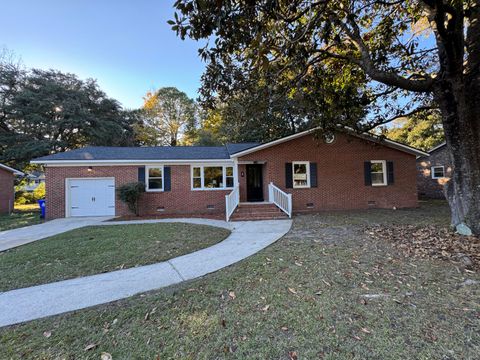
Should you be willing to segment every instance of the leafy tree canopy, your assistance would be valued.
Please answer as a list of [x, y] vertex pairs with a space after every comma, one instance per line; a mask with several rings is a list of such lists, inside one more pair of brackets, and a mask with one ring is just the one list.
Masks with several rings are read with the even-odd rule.
[[387, 138], [427, 151], [445, 141], [445, 139], [440, 114], [437, 113], [427, 114], [418, 113], [407, 118], [402, 118], [394, 121], [391, 127], [387, 128], [384, 134]]
[[32, 158], [87, 145], [102, 145], [107, 146], [128, 145], [133, 143], [132, 131], [129, 121], [118, 102], [109, 98], [98, 87], [93, 79], [81, 80], [74, 75], [52, 70], [47, 71], [34, 69], [28, 71], [8, 63], [0, 63], [0, 161], [12, 164], [23, 169]]
[[144, 99], [143, 118], [136, 130], [145, 138], [149, 145], [168, 145], [175, 146], [179, 144], [180, 140], [185, 144], [190, 144], [195, 142], [197, 118], [197, 111], [195, 103], [192, 99], [188, 98], [187, 94], [173, 87], [165, 87], [153, 92], [147, 93]]

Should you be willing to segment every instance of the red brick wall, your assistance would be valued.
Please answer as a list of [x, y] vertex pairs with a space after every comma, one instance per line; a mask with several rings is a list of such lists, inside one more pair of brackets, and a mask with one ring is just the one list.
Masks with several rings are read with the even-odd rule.
[[[446, 145], [432, 152], [429, 157], [421, 157], [417, 159], [417, 176], [418, 194], [420, 198], [444, 199], [445, 197], [443, 188], [450, 178], [452, 173], [452, 168], [451, 161], [448, 154]], [[444, 166], [445, 179], [432, 179], [431, 172], [431, 166]]]
[[8, 213], [13, 210], [14, 198], [14, 177], [13, 173], [2, 168], [0, 168], [0, 214]]
[[[232, 190], [191, 190], [190, 165], [171, 165], [171, 191], [165, 192], [146, 192], [142, 197], [140, 204], [141, 215], [165, 214], [224, 213], [225, 209], [225, 196]], [[89, 172], [87, 167], [46, 167], [46, 214], [48, 219], [65, 217], [65, 179], [70, 178], [97, 177], [114, 177], [116, 188], [126, 183], [138, 181], [138, 166], [93, 166], [93, 170]], [[126, 205], [117, 198], [116, 203], [116, 215], [129, 215], [130, 213]], [[207, 205], [213, 205], [214, 209], [208, 209]], [[157, 211], [163, 206], [164, 211]]]
[[[337, 134], [335, 142], [331, 144], [326, 144], [308, 135], [241, 157], [239, 161], [265, 161], [263, 172], [264, 190], [264, 198], [268, 201], [268, 183], [272, 182], [283, 190], [293, 195], [293, 208], [295, 212], [341, 209], [359, 209], [371, 207], [368, 203], [375, 202], [375, 207], [384, 208], [417, 207], [416, 173], [415, 156], [394, 149], [357, 138], [349, 135]], [[317, 163], [318, 187], [303, 189], [286, 189], [285, 178], [285, 163], [294, 161], [308, 161]], [[380, 187], [365, 186], [364, 179], [364, 162], [370, 160], [385, 160], [394, 162], [394, 184]], [[239, 175], [243, 170], [245, 177], [239, 177], [241, 195], [241, 201], [245, 201], [246, 187], [246, 180], [245, 165], [239, 165]], [[314, 203], [313, 208], [307, 208], [307, 203]]]

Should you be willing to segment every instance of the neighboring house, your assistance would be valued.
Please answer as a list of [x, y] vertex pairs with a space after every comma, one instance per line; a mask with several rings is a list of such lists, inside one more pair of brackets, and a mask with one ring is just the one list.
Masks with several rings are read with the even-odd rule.
[[[216, 147], [88, 147], [35, 159], [32, 163], [44, 165], [46, 178], [46, 214], [49, 219], [69, 216], [124, 215], [130, 214], [127, 208], [115, 195], [115, 189], [126, 183], [138, 181], [145, 182], [147, 189], [140, 202], [140, 215], [159, 214], [226, 214], [235, 216], [238, 205], [253, 209], [257, 216], [266, 218], [269, 214], [261, 214], [263, 205], [267, 213], [272, 210], [272, 202], [287, 213], [338, 209], [397, 208], [417, 206], [416, 168], [415, 164], [416, 156], [429, 156], [425, 152], [385, 139], [381, 140], [372, 135], [361, 135], [351, 132], [340, 132], [324, 141], [318, 140], [310, 130], [264, 144], [232, 144]], [[254, 208], [253, 203], [261, 204]]]
[[17, 170], [2, 164], [0, 164], [0, 214], [12, 213], [14, 206], [15, 195], [14, 186], [15, 176], [21, 176], [24, 174]]
[[452, 165], [447, 150], [446, 144], [445, 142], [433, 148], [428, 152], [429, 156], [421, 156], [417, 158], [417, 178], [418, 194], [420, 198], [443, 199], [445, 198], [443, 189], [445, 184], [450, 179], [452, 171]]
[[45, 182], [45, 176], [43, 172], [37, 171], [33, 171], [33, 172], [26, 174], [25, 179], [26, 177], [26, 181], [25, 185], [22, 186], [18, 189], [21, 191], [32, 192], [41, 184]]

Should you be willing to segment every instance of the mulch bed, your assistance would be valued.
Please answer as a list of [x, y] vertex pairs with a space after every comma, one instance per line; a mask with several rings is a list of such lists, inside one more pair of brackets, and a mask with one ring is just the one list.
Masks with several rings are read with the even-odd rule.
[[389, 241], [406, 256], [413, 256], [417, 257], [439, 259], [453, 261], [462, 264], [465, 268], [470, 269], [480, 270], [480, 238], [473, 236], [465, 236], [459, 235], [448, 229], [436, 226], [430, 226], [420, 227], [409, 225], [397, 225], [393, 226], [370, 226], [365, 228], [365, 233], [375, 238]]
[[121, 221], [142, 220], [165, 219], [172, 218], [202, 218], [218, 220], [225, 220], [225, 215], [221, 214], [195, 214], [164, 214], [152, 215], [138, 216], [132, 215], [116, 217], [108, 221]]

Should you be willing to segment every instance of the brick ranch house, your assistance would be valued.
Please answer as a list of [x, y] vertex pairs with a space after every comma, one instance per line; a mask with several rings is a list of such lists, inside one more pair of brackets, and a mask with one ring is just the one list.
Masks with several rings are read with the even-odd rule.
[[0, 214], [8, 214], [12, 212], [14, 208], [14, 204], [15, 194], [14, 186], [15, 176], [21, 176], [25, 174], [17, 170], [7, 166], [3, 164], [0, 164]]
[[228, 219], [271, 218], [290, 216], [294, 212], [303, 212], [341, 209], [400, 208], [417, 206], [416, 168], [416, 156], [429, 156], [424, 152], [392, 141], [346, 131], [339, 132], [322, 140], [317, 139], [314, 129], [262, 144], [250, 143], [236, 144], [214, 147], [89, 147], [55, 154], [36, 159], [32, 163], [44, 165], [46, 180], [46, 215], [48, 219], [74, 216], [129, 215], [128, 208], [115, 196], [115, 189], [123, 184], [139, 181], [146, 183], [146, 191], [140, 201], [140, 215], [222, 215]]
[[418, 193], [420, 198], [441, 199], [445, 199], [444, 190], [444, 186], [450, 179], [452, 172], [452, 166], [445, 141], [444, 142], [428, 151], [429, 156], [421, 156], [417, 158], [417, 179]]

